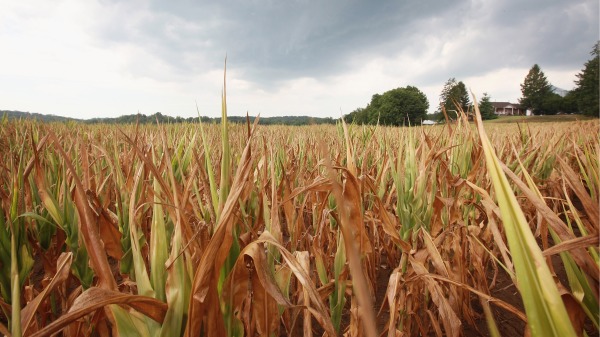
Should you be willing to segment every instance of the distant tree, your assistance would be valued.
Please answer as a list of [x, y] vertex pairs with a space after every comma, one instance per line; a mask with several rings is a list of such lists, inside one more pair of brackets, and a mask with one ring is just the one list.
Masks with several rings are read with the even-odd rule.
[[427, 120], [436, 121], [443, 121], [444, 119], [443, 113], [439, 112], [435, 112], [433, 113], [427, 114], [426, 118]]
[[493, 105], [490, 100], [492, 98], [486, 93], [484, 93], [480, 101], [478, 106], [483, 120], [495, 119], [499, 117], [495, 114], [495, 110]]
[[[522, 97], [519, 101], [522, 106], [527, 109], [531, 109], [535, 115], [551, 113], [551, 111], [544, 111], [544, 101], [548, 99], [557, 100], [551, 97], [553, 93], [552, 89], [545, 75], [536, 63], [529, 71], [522, 84], [521, 85]], [[545, 108], [548, 108], [549, 104], [547, 102]]]
[[466, 112], [470, 109], [471, 104], [468, 92], [465, 85], [462, 81], [457, 82], [455, 78], [451, 78], [445, 83], [440, 96], [440, 101], [439, 112], [442, 112], [442, 106], [446, 111], [449, 117], [453, 119], [457, 117], [457, 112], [455, 111], [461, 110]]
[[570, 114], [579, 112], [578, 103], [578, 99], [577, 94], [575, 90], [573, 90], [568, 92], [566, 96], [562, 99], [561, 109], [564, 113], [568, 113]]
[[544, 115], [555, 115], [559, 113], [559, 112], [563, 112], [563, 97], [556, 93], [553, 92], [544, 97], [540, 109]]
[[377, 111], [380, 119], [380, 123], [387, 125], [415, 125], [420, 124], [423, 119], [426, 119], [426, 115], [429, 104], [425, 95], [417, 88], [413, 86], [406, 86], [408, 87], [394, 89], [386, 92], [382, 95], [379, 101], [380, 105]]
[[377, 124], [379, 121], [379, 115], [380, 111], [379, 110], [382, 104], [383, 100], [382, 101], [383, 95], [381, 94], [373, 94], [371, 101], [367, 106], [364, 113], [365, 114], [364, 119], [365, 117], [364, 123], [369, 124]]
[[594, 57], [587, 61], [584, 65], [582, 72], [576, 75], [578, 79], [575, 82], [577, 86], [574, 90], [574, 94], [577, 101], [577, 106], [582, 113], [586, 115], [598, 117], [600, 104], [599, 95], [599, 85], [600, 51], [600, 41], [598, 41], [590, 54]]
[[344, 118], [345, 120], [360, 124], [373, 124], [380, 123], [384, 125], [416, 125], [420, 124], [422, 120], [427, 119], [427, 111], [429, 104], [426, 95], [417, 88], [413, 86], [408, 86], [390, 90], [382, 94], [377, 94], [373, 95], [370, 103], [364, 108], [358, 108]]
[[446, 81], [442, 89], [440, 96], [440, 102], [439, 109], [441, 112], [441, 108], [446, 105], [445, 104], [448, 97], [450, 97], [450, 94], [453, 87], [456, 86], [457, 82], [455, 78], [453, 77]]
[[352, 112], [348, 115], [345, 117], [346, 122], [352, 122], [358, 124], [369, 124], [369, 110], [366, 108], [358, 108]]
[[453, 88], [451, 96], [458, 103], [461, 109], [465, 112], [467, 112], [470, 108], [472, 104], [470, 100], [470, 97], [465, 85], [462, 81], [459, 81], [457, 85]]

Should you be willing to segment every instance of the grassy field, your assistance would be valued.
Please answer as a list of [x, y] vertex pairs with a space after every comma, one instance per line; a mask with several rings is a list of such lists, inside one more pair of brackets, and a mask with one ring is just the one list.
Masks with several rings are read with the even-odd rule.
[[598, 118], [582, 115], [578, 115], [573, 114], [569, 115], [551, 115], [529, 116], [501, 116], [497, 119], [487, 121], [484, 123], [548, 123], [571, 122], [593, 120], [597, 120]]
[[165, 126], [45, 124], [30, 121], [2, 122], [0, 137], [0, 333], [15, 336], [50, 336], [60, 331], [63, 336], [380, 336], [516, 336], [526, 332], [534, 336], [596, 335], [598, 331], [599, 125], [598, 119], [563, 123], [544, 123], [527, 116], [528, 124], [505, 124], [514, 117], [479, 124], [476, 130], [464, 120], [448, 126], [401, 128], [350, 125], [285, 127], [230, 124], [213, 125], [183, 124]]

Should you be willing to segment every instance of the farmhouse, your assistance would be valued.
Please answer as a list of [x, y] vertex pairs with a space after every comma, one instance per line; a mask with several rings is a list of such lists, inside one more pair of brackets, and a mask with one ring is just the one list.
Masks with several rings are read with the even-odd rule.
[[526, 109], [525, 109], [520, 105], [515, 103], [505, 102], [491, 102], [494, 107], [495, 113], [498, 115], [526, 115]]

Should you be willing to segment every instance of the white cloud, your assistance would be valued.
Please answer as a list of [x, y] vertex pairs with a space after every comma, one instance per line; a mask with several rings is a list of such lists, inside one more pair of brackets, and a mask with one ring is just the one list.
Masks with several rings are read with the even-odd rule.
[[[418, 86], [428, 97], [431, 111], [436, 109], [440, 90], [447, 79], [453, 77], [462, 81], [479, 96], [487, 91], [494, 100], [516, 101], [520, 96], [520, 85], [533, 63], [538, 63], [554, 86], [572, 90], [576, 74], [582, 67], [597, 36], [598, 4], [596, 0], [576, 0], [571, 3], [554, 2], [538, 12], [516, 0], [502, 5], [487, 0], [463, 2], [456, 6], [433, 6], [436, 0], [429, 0], [426, 5], [405, 6], [400, 4], [379, 7], [375, 4], [355, 8], [332, 1], [326, 8], [302, 9], [289, 4], [239, 3], [234, 10], [223, 5], [159, 3], [138, 0], [125, 2], [64, 0], [56, 2], [0, 0], [0, 44], [3, 48], [0, 65], [0, 108], [46, 113], [85, 118], [157, 112], [188, 117], [196, 115], [195, 100], [202, 115], [219, 116], [223, 73], [222, 64], [225, 53], [229, 53], [228, 88], [229, 112], [236, 115], [260, 113], [264, 116], [287, 115], [336, 116], [366, 105], [373, 94], [408, 85]], [[528, 15], [527, 20], [504, 22], [505, 14]], [[559, 26], [546, 23], [558, 17], [565, 21]], [[543, 30], [536, 31], [534, 25], [544, 22]]]

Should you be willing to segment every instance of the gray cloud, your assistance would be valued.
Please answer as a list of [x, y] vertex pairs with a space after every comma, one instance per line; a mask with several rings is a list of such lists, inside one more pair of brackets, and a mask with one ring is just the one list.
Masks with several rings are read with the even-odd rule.
[[473, 4], [463, 19], [457, 23], [459, 28], [444, 36], [458, 43], [467, 35], [472, 35], [466, 42], [464, 46], [453, 55], [448, 55], [450, 61], [443, 69], [432, 69], [423, 79], [425, 84], [440, 80], [439, 72], [446, 73], [448, 77], [465, 77], [481, 75], [502, 68], [529, 68], [537, 62], [543, 69], [547, 67], [559, 70], [580, 68], [589, 57], [589, 52], [598, 37], [598, 1], [504, 1], [504, 2]]
[[[185, 0], [99, 0], [86, 2], [64, 1], [58, 4], [41, 1], [32, 4], [28, 2], [12, 3], [0, 12], [6, 30], [0, 33], [0, 39], [7, 52], [2, 57], [13, 61], [0, 66], [0, 75], [21, 78], [26, 88], [33, 88], [22, 75], [30, 76], [32, 83], [43, 83], [65, 96], [55, 104], [60, 110], [75, 89], [51, 85], [54, 78], [67, 78], [106, 88], [105, 96], [96, 100], [95, 105], [108, 101], [114, 102], [108, 109], [130, 113], [131, 108], [119, 110], [126, 91], [131, 106], [149, 109], [179, 109], [196, 114], [192, 103], [173, 103], [189, 98], [209, 101], [219, 85], [224, 56], [228, 54], [228, 68], [233, 72], [231, 89], [245, 99], [237, 109], [244, 112], [247, 107], [270, 114], [322, 113], [338, 114], [340, 107], [348, 111], [367, 103], [373, 93], [388, 90], [394, 86], [415, 85], [427, 91], [431, 106], [435, 106], [441, 85], [452, 76], [458, 80], [473, 79], [485, 85], [481, 90], [494, 90], [507, 99], [515, 99], [519, 96], [518, 85], [534, 62], [546, 72], [553, 71], [567, 86], [576, 71], [582, 68], [598, 36], [598, 0], [457, 0], [414, 0], [380, 1], [339, 0], [321, 1], [231, 0], [216, 2]], [[21, 95], [10, 87], [2, 87], [0, 91], [15, 102], [35, 109], [28, 92]], [[30, 94], [36, 98], [47, 94], [42, 91]], [[219, 111], [219, 107], [207, 106], [206, 110]], [[57, 55], [43, 60], [40, 55]]]
[[[111, 43], [134, 43], [149, 51], [182, 72], [198, 71], [221, 64], [225, 51], [229, 54], [233, 67], [242, 69], [250, 80], [266, 85], [301, 76], [326, 76], [348, 70], [350, 60], [359, 57], [367, 59], [372, 55], [391, 56], [414, 47], [406, 44], [424, 34], [417, 29], [423, 25], [423, 21], [446, 15], [459, 16], [468, 2], [419, 1], [392, 2], [381, 4], [362, 1], [338, 1], [325, 2], [307, 1], [282, 2], [272, 1], [229, 1], [220, 6], [193, 3], [184, 1], [172, 2], [154, 2], [141, 9], [124, 6], [120, 2], [110, 3], [111, 13], [98, 28], [101, 37]], [[203, 55], [204, 64], [196, 64], [194, 55]]]
[[[220, 67], [225, 53], [229, 55], [231, 67], [240, 71], [246, 79], [268, 90], [275, 88], [283, 81], [301, 77], [325, 77], [351, 70], [357, 63], [367, 62], [374, 57], [390, 57], [410, 53], [417, 58], [436, 49], [440, 58], [449, 58], [443, 67], [432, 66], [419, 82], [430, 84], [448, 77], [470, 76], [502, 67], [529, 67], [534, 63], [555, 67], [571, 67], [582, 63], [598, 35], [598, 1], [544, 1], [460, 1], [452, 2], [436, 0], [418, 1], [401, 1], [380, 3], [363, 1], [244, 1], [238, 0], [212, 4], [190, 1], [165, 1], [141, 2], [126, 6], [119, 2], [107, 2], [109, 14], [98, 28], [101, 38], [112, 43], [132, 43], [163, 61], [174, 74], [185, 76]], [[467, 44], [450, 55], [442, 55], [444, 47], [465, 40]], [[435, 39], [439, 45], [424, 44], [425, 39]]]

